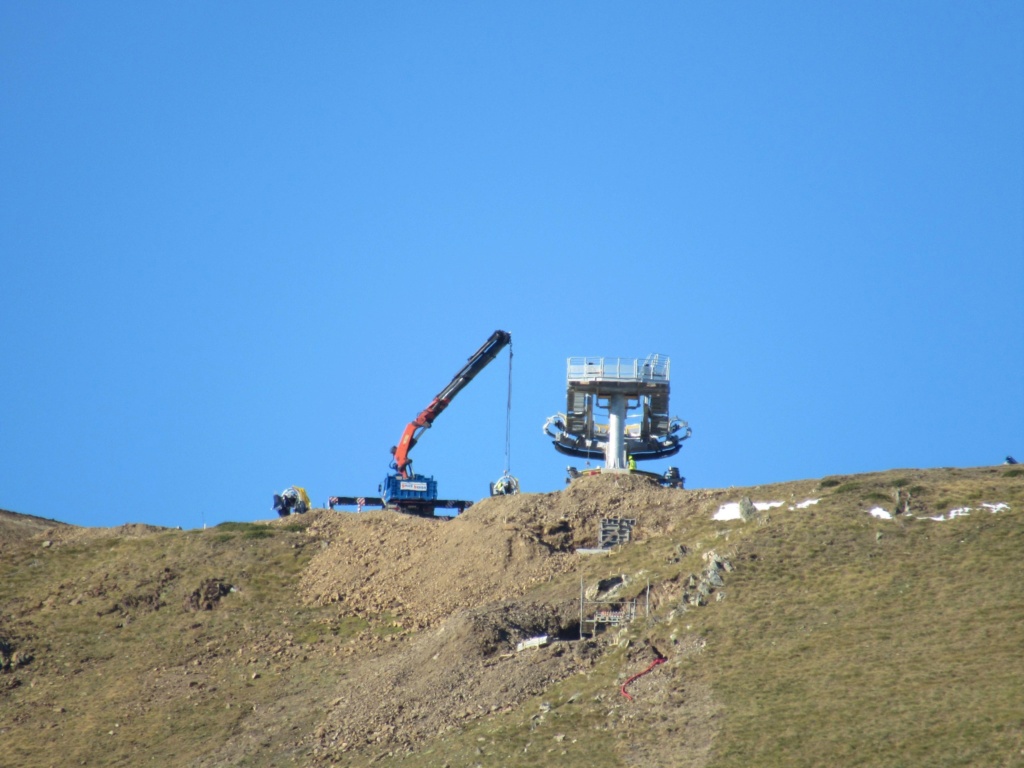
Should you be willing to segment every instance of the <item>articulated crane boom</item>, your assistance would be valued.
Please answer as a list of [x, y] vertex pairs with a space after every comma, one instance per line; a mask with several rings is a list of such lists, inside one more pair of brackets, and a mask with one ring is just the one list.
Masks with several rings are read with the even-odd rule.
[[449, 383], [417, 417], [407, 425], [397, 446], [392, 447], [391, 452], [394, 458], [391, 464], [400, 479], [409, 479], [411, 464], [409, 453], [419, 440], [422, 434], [447, 407], [455, 396], [483, 370], [511, 340], [511, 335], [504, 331], [498, 330], [469, 358], [467, 363]]
[[331, 497], [327, 502], [330, 509], [337, 505], [380, 506], [396, 508], [400, 511], [426, 516], [433, 516], [435, 508], [444, 507], [461, 511], [473, 503], [469, 501], [441, 500], [437, 499], [437, 484], [435, 478], [413, 473], [410, 452], [425, 431], [448, 406], [456, 395], [478, 375], [498, 354], [503, 348], [511, 343], [511, 334], [498, 329], [468, 360], [466, 364], [421, 413], [405, 427], [399, 443], [391, 448], [392, 460], [389, 466], [396, 472], [387, 476], [379, 488], [380, 498]]

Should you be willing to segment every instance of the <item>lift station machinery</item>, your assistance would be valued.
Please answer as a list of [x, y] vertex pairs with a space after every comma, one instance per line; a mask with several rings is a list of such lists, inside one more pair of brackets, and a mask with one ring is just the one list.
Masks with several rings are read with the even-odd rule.
[[[392, 460], [389, 466], [395, 471], [387, 476], [379, 487], [377, 497], [331, 496], [327, 504], [332, 510], [335, 506], [382, 507], [427, 517], [433, 516], [437, 507], [453, 510], [457, 513], [472, 505], [471, 501], [438, 499], [437, 483], [434, 477], [413, 473], [410, 453], [424, 432], [448, 406], [456, 395], [497, 356], [504, 347], [511, 345], [511, 334], [498, 330], [469, 358], [467, 363], [421, 413], [406, 426], [398, 444], [391, 448]], [[506, 478], [518, 488], [518, 482], [509, 475], [506, 464]], [[506, 457], [508, 452], [506, 436]]]
[[[631, 462], [665, 458], [675, 455], [693, 432], [686, 422], [669, 415], [670, 361], [667, 356], [655, 354], [645, 358], [597, 357], [571, 357], [567, 364], [567, 404], [565, 413], [557, 413], [545, 422], [544, 431], [559, 452], [573, 457], [603, 460], [607, 470], [626, 470]], [[670, 467], [663, 477], [664, 484], [681, 486], [682, 482], [675, 467]], [[607, 422], [598, 421], [600, 409], [607, 411]]]

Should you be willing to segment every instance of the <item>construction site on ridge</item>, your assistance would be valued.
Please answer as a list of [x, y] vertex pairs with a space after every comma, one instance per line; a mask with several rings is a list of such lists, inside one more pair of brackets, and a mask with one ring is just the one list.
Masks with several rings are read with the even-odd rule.
[[[669, 414], [670, 360], [665, 355], [653, 354], [643, 358], [599, 357], [569, 358], [567, 366], [566, 410], [548, 418], [542, 429], [559, 453], [587, 461], [583, 474], [605, 471], [640, 472], [636, 462], [668, 458], [678, 453], [684, 441], [693, 435], [688, 423]], [[498, 329], [467, 361], [454, 377], [404, 429], [399, 442], [391, 448], [390, 470], [373, 494], [329, 496], [325, 508], [383, 508], [424, 517], [448, 517], [465, 511], [474, 501], [439, 498], [438, 483], [435, 477], [413, 472], [411, 451], [458, 394], [507, 347], [508, 351], [508, 393], [506, 409], [505, 468], [501, 476], [489, 485], [491, 496], [519, 494], [520, 482], [510, 471], [512, 364], [511, 333]], [[273, 509], [281, 516], [308, 511], [311, 504], [305, 487], [292, 486], [273, 496]], [[669, 467], [663, 474], [643, 473], [668, 487], [683, 488], [685, 481], [676, 467]], [[570, 465], [567, 482], [581, 475], [581, 471]], [[604, 462], [603, 469], [590, 468], [591, 459]]]
[[637, 463], [675, 457], [693, 433], [686, 421], [670, 414], [670, 358], [567, 358], [565, 408], [541, 427], [559, 461], [571, 458], [564, 487], [544, 493], [525, 493], [509, 465], [507, 416], [505, 466], [482, 500], [445, 498], [442, 478], [412, 469], [412, 451], [463, 389], [507, 348], [511, 391], [511, 334], [497, 330], [400, 434], [384, 479], [317, 502], [300, 484], [274, 494], [269, 519], [185, 531], [133, 522], [114, 528], [85, 528], [0, 509], [0, 712], [0, 764], [32, 768], [55, 765], [310, 766], [688, 768], [745, 768], [750, 765], [1005, 766], [1024, 764], [1022, 560], [1024, 471], [1013, 462], [977, 468], [902, 469], [718, 489], [690, 489], [678, 467], [644, 472]]

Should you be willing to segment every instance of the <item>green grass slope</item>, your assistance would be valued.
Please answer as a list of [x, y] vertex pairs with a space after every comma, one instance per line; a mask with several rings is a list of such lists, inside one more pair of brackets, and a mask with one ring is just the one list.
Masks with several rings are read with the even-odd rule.
[[[517, 655], [517, 627], [488, 626], [487, 648], [471, 658], [471, 638], [454, 636], [474, 620], [411, 629], [390, 612], [351, 611], [344, 601], [322, 605], [302, 598], [297, 586], [315, 556], [343, 542], [324, 536], [316, 514], [261, 524], [227, 524], [201, 532], [134, 526], [100, 530], [20, 525], [8, 515], [0, 564], [0, 765], [179, 766], [397, 765], [406, 766], [701, 766], [1019, 766], [1024, 757], [1024, 470], [1003, 466], [971, 469], [903, 470], [756, 487], [690, 491], [654, 488], [612, 476], [582, 479], [564, 492], [498, 502], [562, 516], [548, 531], [591, 526], [595, 515], [636, 517], [636, 540], [608, 555], [577, 556], [572, 567], [531, 586], [515, 603], [554, 606], [571, 617], [580, 591], [622, 577], [617, 597], [638, 599], [639, 616], [632, 624], [573, 641], [575, 623], [565, 618], [563, 641]], [[373, 691], [368, 670], [422, 657], [432, 680], [463, 675], [457, 724], [411, 743], [368, 734], [364, 744], [336, 741], [337, 723], [372, 707], [408, 717], [414, 704], [392, 690], [390, 702], [353, 701], [352, 690]], [[746, 499], [760, 507], [743, 519], [714, 519], [723, 506]], [[515, 541], [523, 526], [495, 505], [496, 527]], [[698, 601], [695, 587], [711, 570], [721, 579]], [[661, 655], [668, 660], [629, 684], [630, 701], [619, 688]], [[516, 688], [525, 665], [551, 674]], [[410, 567], [382, 552], [375, 569]], [[430, 707], [452, 706], [441, 688]], [[467, 649], [424, 656], [423, 648]], [[578, 543], [590, 533], [571, 531]]]

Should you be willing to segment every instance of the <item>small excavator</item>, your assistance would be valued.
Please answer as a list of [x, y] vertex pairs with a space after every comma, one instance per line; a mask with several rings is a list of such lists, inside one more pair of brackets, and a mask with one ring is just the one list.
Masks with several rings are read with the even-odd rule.
[[[397, 445], [391, 448], [392, 460], [389, 467], [396, 471], [387, 475], [379, 488], [377, 498], [365, 497], [333, 496], [328, 499], [328, 507], [333, 510], [336, 506], [381, 507], [425, 517], [434, 517], [437, 508], [453, 510], [456, 515], [472, 505], [472, 501], [438, 499], [437, 481], [431, 476], [416, 474], [412, 471], [412, 461], [409, 454], [424, 432], [448, 406], [456, 395], [495, 358], [502, 349], [511, 344], [511, 334], [498, 329], [468, 360], [466, 364], [449, 383], [415, 419], [407, 424]], [[491, 484], [491, 495], [518, 492], [518, 481], [509, 474], [506, 466], [505, 474], [495, 483]], [[438, 517], [450, 517], [450, 513]]]

